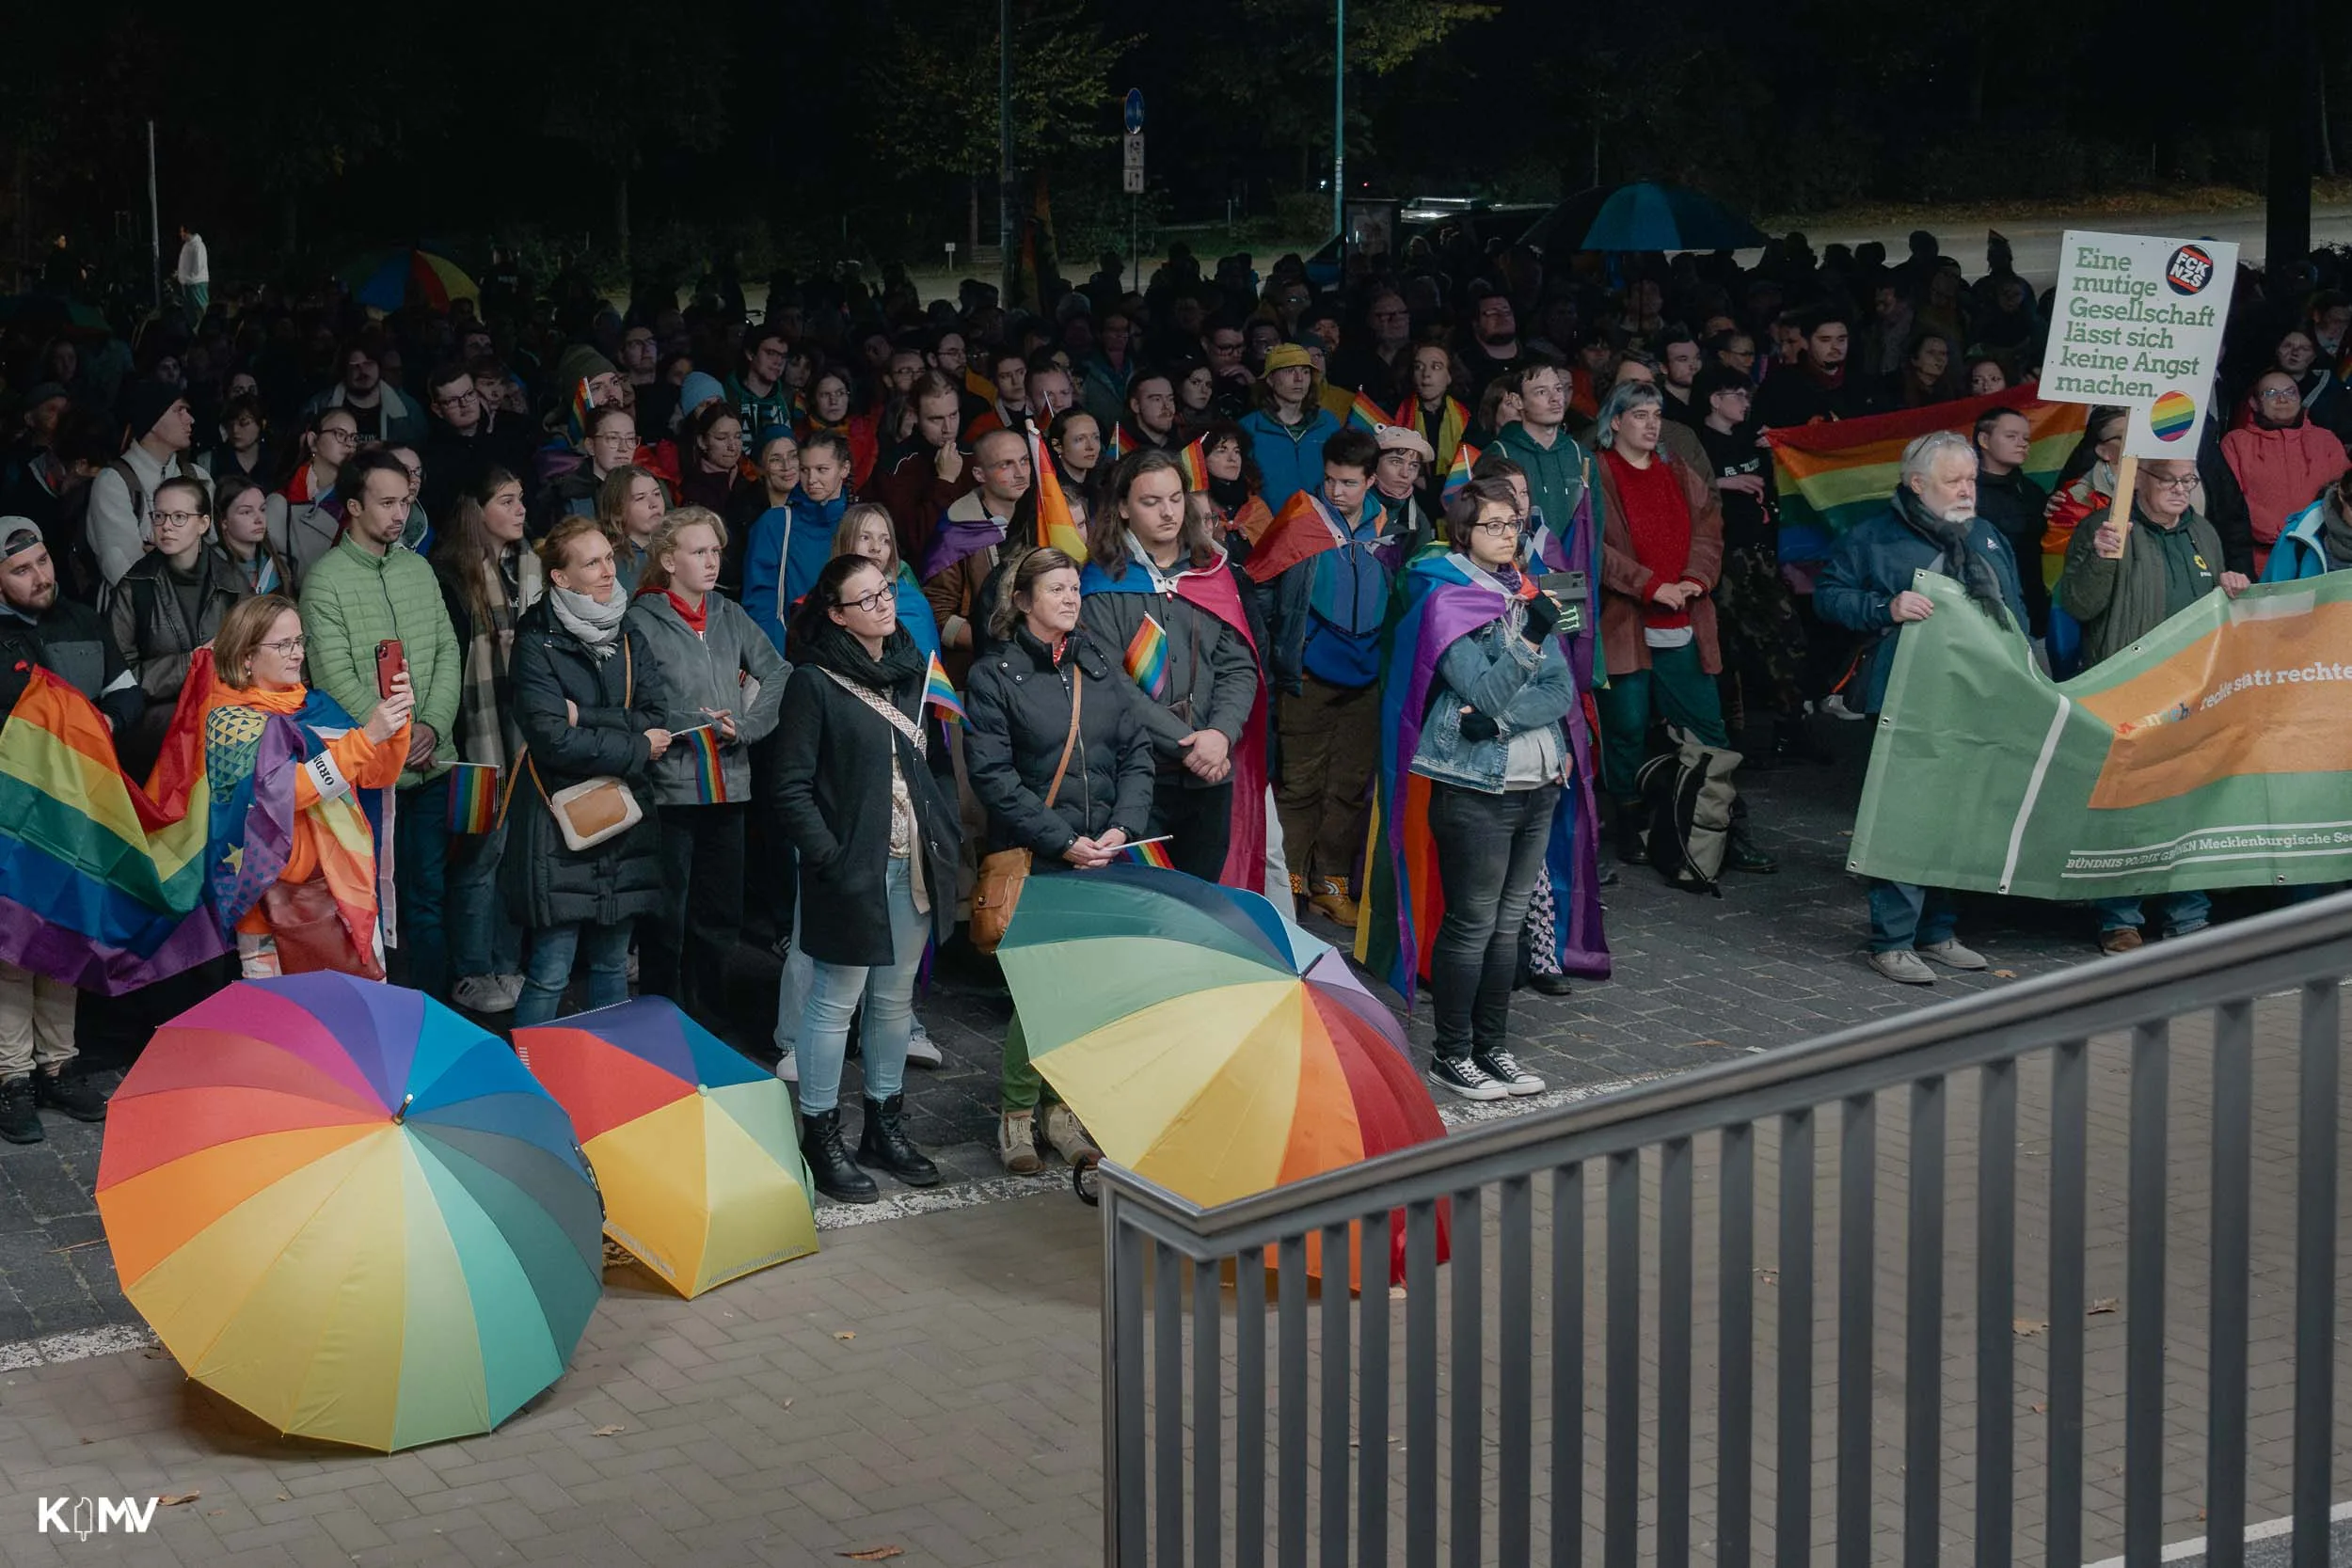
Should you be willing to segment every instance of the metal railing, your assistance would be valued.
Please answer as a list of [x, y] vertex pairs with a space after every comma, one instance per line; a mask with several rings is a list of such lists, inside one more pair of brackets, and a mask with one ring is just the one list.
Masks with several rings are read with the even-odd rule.
[[[2249, 1335], [2261, 1353], [2258, 1494], [2292, 1515], [2296, 1564], [2327, 1561], [2336, 1413], [2340, 986], [2352, 973], [2352, 895], [2338, 895], [1607, 1098], [1502, 1121], [1206, 1211], [1118, 1167], [1102, 1167], [1106, 1561], [1125, 1565], [1368, 1563], [1451, 1564], [1659, 1560], [1752, 1561], [1941, 1561], [2081, 1563], [2087, 1544], [2153, 1565], [2167, 1536], [2203, 1534], [2217, 1568], [2242, 1561], [2249, 1508]], [[1403, 1233], [1403, 1297], [1381, 1288], [1392, 1226]], [[1366, 1238], [1360, 1299], [1341, 1285], [1354, 1238]], [[1332, 1263], [1328, 1289], [1309, 1278], [1309, 1237]], [[1835, 1164], [1835, 1214], [1816, 1213], [1823, 1164]], [[2168, 1463], [2204, 1519], [2166, 1491]]]

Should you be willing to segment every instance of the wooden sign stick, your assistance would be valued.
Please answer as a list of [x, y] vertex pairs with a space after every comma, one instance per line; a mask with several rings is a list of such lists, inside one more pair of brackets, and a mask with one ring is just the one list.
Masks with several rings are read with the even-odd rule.
[[2138, 460], [2136, 456], [2126, 453], [2120, 458], [2116, 472], [2116, 490], [2111, 501], [2107, 521], [2127, 547], [2132, 527], [2132, 509]]

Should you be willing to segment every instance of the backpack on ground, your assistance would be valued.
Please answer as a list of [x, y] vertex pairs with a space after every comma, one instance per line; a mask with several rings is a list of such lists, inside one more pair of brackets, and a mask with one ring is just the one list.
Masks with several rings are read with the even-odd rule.
[[1720, 881], [1733, 824], [1738, 791], [1731, 777], [1743, 759], [1739, 752], [1708, 747], [1683, 731], [1669, 730], [1674, 750], [1647, 760], [1635, 776], [1646, 827], [1646, 856], [1668, 883], [1688, 892], [1722, 895]]

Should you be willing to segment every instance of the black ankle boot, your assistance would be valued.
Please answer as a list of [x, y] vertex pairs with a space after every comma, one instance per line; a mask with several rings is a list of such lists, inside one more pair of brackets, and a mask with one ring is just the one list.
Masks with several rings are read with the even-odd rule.
[[879, 1191], [873, 1180], [851, 1159], [842, 1141], [838, 1108], [802, 1117], [802, 1150], [819, 1193], [839, 1201], [863, 1204], [878, 1201]]
[[1616, 804], [1614, 831], [1616, 858], [1625, 864], [1645, 863], [1649, 860], [1644, 835], [1648, 825], [1640, 800], [1618, 800]]
[[880, 1101], [867, 1097], [864, 1102], [865, 1118], [857, 1157], [862, 1162], [883, 1169], [909, 1186], [927, 1187], [937, 1184], [942, 1178], [937, 1166], [906, 1136], [901, 1123], [904, 1097], [901, 1092]]
[[1724, 868], [1751, 874], [1769, 875], [1776, 873], [1780, 869], [1776, 861], [1755, 847], [1749, 836], [1745, 818], [1741, 816], [1734, 820], [1728, 832]]

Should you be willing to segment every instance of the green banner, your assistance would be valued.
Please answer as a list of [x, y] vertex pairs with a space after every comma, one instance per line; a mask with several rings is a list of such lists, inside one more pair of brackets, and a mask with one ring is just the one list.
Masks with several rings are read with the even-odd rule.
[[2234, 602], [2217, 591], [2121, 654], [2064, 684], [2042, 674], [2021, 635], [1997, 626], [1948, 578], [1921, 572], [1915, 585], [1935, 603], [1933, 615], [1901, 631], [1853, 834], [1849, 870], [1895, 881], [2066, 900], [2237, 886], [2322, 883], [2352, 879], [2352, 571], [2249, 589]]

